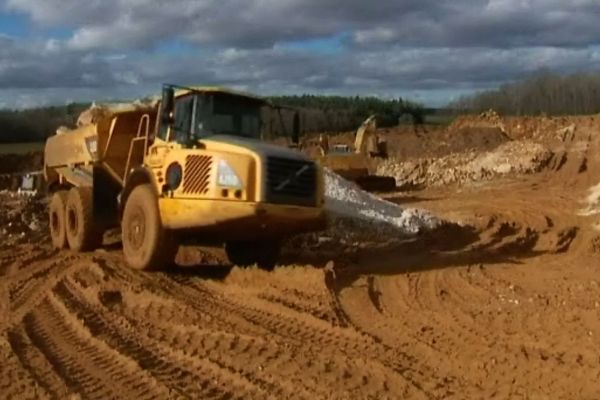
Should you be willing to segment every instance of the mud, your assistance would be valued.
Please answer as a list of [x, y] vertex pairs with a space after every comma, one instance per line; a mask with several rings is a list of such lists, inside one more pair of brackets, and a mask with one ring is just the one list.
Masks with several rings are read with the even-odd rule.
[[[385, 245], [377, 238], [349, 245], [352, 255], [335, 246], [311, 249], [288, 246], [282, 265], [272, 272], [228, 266], [221, 249], [183, 248], [178, 256], [184, 267], [151, 274], [128, 270], [123, 264], [118, 241], [107, 235], [104, 248], [87, 255], [52, 251], [46, 238], [28, 232], [18, 240], [0, 242], [0, 390], [4, 398], [292, 398], [463, 399], [482, 398], [595, 399], [600, 397], [600, 322], [600, 284], [597, 186], [600, 182], [600, 123], [587, 117], [538, 122], [546, 131], [534, 127], [535, 122], [499, 119], [510, 141], [533, 141], [553, 152], [542, 171], [526, 175], [509, 173], [475, 185], [426, 186], [421, 190], [389, 193], [383, 197], [405, 208], [423, 208], [447, 222], [413, 236], [398, 235]], [[27, 200], [2, 197], [0, 215], [10, 212], [9, 222], [27, 214]], [[349, 223], [347, 230], [361, 230]]]

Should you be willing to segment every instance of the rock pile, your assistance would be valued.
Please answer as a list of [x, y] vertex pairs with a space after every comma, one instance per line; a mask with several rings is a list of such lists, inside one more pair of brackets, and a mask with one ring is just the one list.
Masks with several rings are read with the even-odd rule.
[[351, 252], [366, 246], [373, 247], [384, 247], [398, 242], [427, 230], [434, 229], [440, 224], [439, 220], [426, 211], [415, 209], [404, 209], [395, 204], [377, 197], [361, 189], [353, 183], [326, 169], [326, 208], [328, 215], [328, 229], [324, 232], [305, 235], [292, 241], [292, 247], [315, 250], [331, 249], [340, 252]]
[[531, 141], [510, 141], [489, 152], [479, 153], [473, 152], [457, 153], [438, 158], [425, 158], [400, 162], [393, 160], [387, 160], [378, 167], [377, 175], [393, 176], [396, 180], [398, 187], [404, 190], [451, 184], [464, 184], [486, 180], [501, 176], [511, 175], [528, 174], [541, 171], [552, 158], [552, 152], [542, 145]]

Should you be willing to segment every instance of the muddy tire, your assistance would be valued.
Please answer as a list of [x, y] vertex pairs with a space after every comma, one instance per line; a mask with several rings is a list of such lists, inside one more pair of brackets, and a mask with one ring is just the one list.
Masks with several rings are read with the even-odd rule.
[[158, 270], [173, 263], [178, 248], [176, 239], [173, 233], [166, 230], [162, 227], [158, 206], [158, 202], [151, 185], [146, 184], [135, 187], [128, 198], [125, 206], [121, 223], [122, 231], [123, 250], [126, 263], [133, 269], [142, 270]]
[[269, 270], [273, 270], [279, 258], [282, 243], [278, 240], [265, 240], [263, 241], [248, 241], [244, 242], [240, 241], [226, 243], [225, 248], [226, 253], [231, 263], [241, 267], [247, 267], [256, 264], [262, 269]]
[[94, 250], [102, 244], [102, 232], [94, 219], [93, 188], [81, 187], [79, 188], [73, 188], [68, 192], [65, 215], [66, 223], [66, 237], [70, 248], [75, 251], [82, 252]]
[[67, 191], [57, 191], [52, 196], [49, 205], [49, 228], [51, 240], [54, 248], [61, 250], [66, 248], [68, 244], [66, 234], [66, 208], [68, 193]]

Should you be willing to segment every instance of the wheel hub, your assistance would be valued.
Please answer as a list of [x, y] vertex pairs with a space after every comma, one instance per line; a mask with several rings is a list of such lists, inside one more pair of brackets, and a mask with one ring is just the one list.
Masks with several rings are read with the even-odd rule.
[[128, 237], [132, 248], [136, 250], [140, 249], [143, 245], [145, 237], [146, 227], [145, 215], [141, 210], [137, 209], [133, 214], [129, 226], [129, 232]]

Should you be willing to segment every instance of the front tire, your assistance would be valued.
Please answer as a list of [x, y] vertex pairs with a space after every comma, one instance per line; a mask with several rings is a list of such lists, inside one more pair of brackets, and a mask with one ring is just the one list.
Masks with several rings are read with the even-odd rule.
[[265, 240], [261, 241], [243, 241], [227, 242], [225, 246], [226, 253], [231, 263], [241, 267], [247, 267], [256, 264], [262, 269], [269, 270], [273, 270], [279, 258], [281, 247], [281, 241], [277, 240]]
[[121, 223], [122, 231], [123, 250], [126, 263], [133, 269], [142, 270], [154, 270], [162, 268], [166, 265], [173, 262], [177, 251], [177, 243], [173, 235], [162, 227], [158, 206], [158, 200], [151, 185], [145, 184], [134, 188], [126, 202]]
[[72, 188], [68, 193], [66, 205], [66, 237], [70, 248], [75, 251], [81, 252], [94, 250], [102, 244], [102, 232], [96, 222], [94, 216], [93, 189], [86, 187], [80, 187], [78, 188]]
[[68, 193], [67, 191], [63, 190], [56, 192], [52, 195], [49, 205], [49, 226], [52, 243], [54, 248], [61, 250], [66, 248], [68, 244], [66, 234], [66, 208]]

